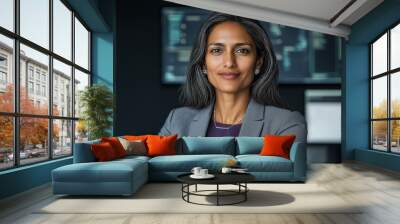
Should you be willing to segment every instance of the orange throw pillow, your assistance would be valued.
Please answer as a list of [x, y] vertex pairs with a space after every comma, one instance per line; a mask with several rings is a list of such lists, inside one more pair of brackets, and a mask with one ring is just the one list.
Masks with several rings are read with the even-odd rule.
[[155, 157], [153, 156], [170, 155], [175, 155], [176, 153], [176, 145], [177, 135], [167, 136], [150, 135], [147, 137], [148, 155], [148, 156]]
[[121, 143], [119, 141], [117, 137], [103, 137], [101, 140], [101, 142], [106, 142], [110, 143], [110, 144], [114, 150], [117, 157], [118, 158], [125, 157], [126, 155], [126, 151], [123, 147]]
[[139, 140], [143, 141], [147, 141], [146, 140], [148, 136], [149, 135], [132, 136], [134, 135], [127, 135], [122, 137], [126, 139], [126, 140], [133, 141]]
[[290, 159], [290, 149], [296, 137], [295, 135], [281, 136], [269, 135], [265, 135], [264, 138], [264, 142], [263, 147], [260, 153], [260, 155], [265, 156], [278, 156], [283, 157], [287, 159]]
[[112, 160], [117, 158], [117, 157], [113, 148], [111, 144], [107, 142], [103, 142], [98, 144], [93, 144], [91, 145], [91, 149], [97, 161], [107, 161]]

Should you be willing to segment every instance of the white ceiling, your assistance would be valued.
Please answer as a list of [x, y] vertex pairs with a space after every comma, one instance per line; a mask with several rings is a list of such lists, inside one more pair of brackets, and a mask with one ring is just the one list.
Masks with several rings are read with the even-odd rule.
[[[384, 0], [164, 0], [171, 2], [194, 7], [246, 17], [268, 22], [300, 28], [338, 36], [347, 38], [351, 31], [351, 25], [378, 5]], [[340, 13], [339, 13], [343, 8], [347, 8]]]

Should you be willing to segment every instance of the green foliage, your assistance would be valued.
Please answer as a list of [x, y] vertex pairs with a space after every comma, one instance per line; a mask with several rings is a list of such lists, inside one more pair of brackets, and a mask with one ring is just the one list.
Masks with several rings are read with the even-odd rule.
[[82, 118], [85, 122], [87, 126], [89, 134], [89, 139], [95, 139], [107, 136], [109, 136], [107, 129], [111, 128], [112, 123], [111, 119], [113, 106], [113, 97], [112, 92], [105, 86], [100, 84], [96, 84], [85, 88], [80, 94], [80, 105], [79, 105], [82, 109]]

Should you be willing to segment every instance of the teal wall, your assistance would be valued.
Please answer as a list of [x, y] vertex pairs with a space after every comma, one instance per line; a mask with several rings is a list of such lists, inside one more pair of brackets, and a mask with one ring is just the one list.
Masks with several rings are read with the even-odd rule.
[[51, 171], [56, 168], [62, 166], [72, 163], [72, 157], [57, 160], [49, 161], [43, 163], [25, 166], [10, 170], [0, 172], [0, 199], [11, 196], [18, 193], [29, 190], [29, 189], [48, 183], [51, 179]]
[[[82, 1], [74, 0], [68, 0], [72, 7], [79, 13], [82, 18], [88, 25], [92, 31], [92, 36], [91, 40], [92, 46], [92, 64], [91, 68], [93, 74], [92, 79], [93, 83], [103, 83], [113, 90], [114, 70], [114, 49], [115, 5], [115, 1], [99, 0]], [[4, 171], [0, 171], [0, 199], [22, 192], [47, 183], [51, 181], [51, 171], [56, 168], [62, 166], [72, 163], [72, 157], [71, 157], [26, 166]], [[114, 131], [111, 128], [110, 132]]]
[[[399, 156], [391, 155], [385, 155], [388, 154], [369, 150], [369, 92], [369, 53], [368, 44], [392, 25], [400, 21], [400, 0], [386, 0], [352, 26], [351, 34], [346, 44], [346, 75], [344, 79], [344, 88], [345, 120], [345, 129], [342, 156], [344, 160], [356, 160], [394, 170], [398, 170], [400, 166]], [[392, 161], [397, 161], [397, 165]]]

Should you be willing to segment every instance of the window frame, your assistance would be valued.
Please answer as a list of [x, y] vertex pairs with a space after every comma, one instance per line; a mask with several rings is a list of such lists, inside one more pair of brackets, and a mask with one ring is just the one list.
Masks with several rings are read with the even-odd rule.
[[[70, 116], [59, 116], [53, 115], [53, 98], [54, 94], [53, 87], [53, 58], [71, 67], [71, 92], [72, 94], [71, 105], [75, 104], [75, 69], [87, 74], [89, 78], [88, 86], [91, 86], [93, 81], [91, 54], [92, 45], [91, 41], [92, 35], [92, 31], [75, 10], [64, 0], [59, 0], [71, 13], [70, 24], [71, 22], [71, 59], [67, 59], [53, 51], [53, 33], [54, 31], [53, 26], [54, 22], [53, 13], [53, 0], [48, 0], [49, 6], [49, 45], [48, 49], [27, 39], [20, 35], [20, 0], [13, 0], [13, 6], [14, 14], [13, 16], [14, 30], [12, 31], [0, 26], [0, 34], [13, 40], [13, 60], [11, 74], [14, 80], [14, 91], [13, 95], [14, 108], [13, 112], [4, 112], [0, 111], [0, 116], [8, 117], [12, 117], [13, 121], [13, 151], [14, 157], [13, 165], [9, 167], [0, 168], [0, 172], [17, 168], [59, 159], [73, 156], [75, 139], [75, 130], [76, 122], [80, 118], [75, 116], [75, 109], [73, 106]], [[22, 44], [48, 56], [48, 71], [45, 90], [45, 94], [48, 98], [47, 102], [49, 110], [46, 115], [20, 113], [20, 87], [21, 83], [20, 76], [20, 45]], [[20, 118], [42, 118], [47, 119], [48, 125], [47, 147], [48, 153], [47, 157], [43, 157], [42, 161], [21, 164], [20, 157]], [[53, 123], [57, 120], [71, 121], [71, 153], [67, 155], [57, 156], [53, 156], [54, 148], [52, 143]], [[88, 32], [88, 70], [75, 63], [75, 18], [79, 21]], [[31, 79], [30, 70], [31, 66], [27, 64], [26, 82], [32, 81], [34, 86], [39, 83], [42, 88], [41, 76], [43, 71], [39, 72], [39, 80], [36, 80], [36, 74], [37, 70], [33, 67], [33, 79]], [[39, 96], [43, 97], [40, 91]]]
[[[369, 148], [370, 150], [382, 152], [399, 155], [400, 152], [393, 152], [392, 150], [391, 121], [400, 121], [400, 117], [392, 117], [391, 104], [392, 104], [391, 97], [391, 83], [392, 75], [394, 75], [400, 71], [400, 67], [391, 69], [391, 30], [397, 26], [400, 26], [400, 20], [394, 23], [386, 29], [370, 42], [368, 43], [369, 61], [369, 76], [368, 80], [369, 88]], [[386, 77], [387, 96], [387, 102], [386, 109], [387, 111], [386, 118], [373, 118], [373, 92], [374, 88], [373, 85], [373, 81], [377, 79], [382, 77]], [[380, 73], [374, 76], [373, 71], [373, 44], [383, 36], [383, 35], [387, 34], [387, 63], [386, 72]], [[386, 143], [386, 151], [381, 150], [374, 148], [373, 139], [373, 125], [372, 125], [374, 121], [386, 121], [386, 136], [387, 134]]]

